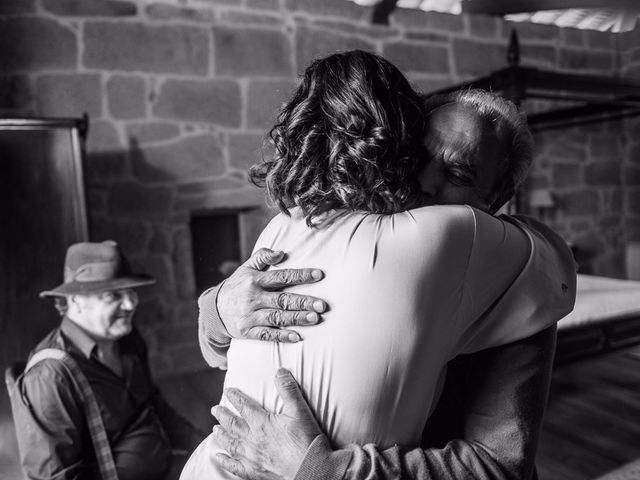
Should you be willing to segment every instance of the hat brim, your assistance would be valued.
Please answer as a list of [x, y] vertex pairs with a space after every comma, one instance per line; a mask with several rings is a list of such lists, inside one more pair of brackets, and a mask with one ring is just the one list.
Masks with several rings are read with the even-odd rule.
[[86, 282], [74, 281], [62, 284], [51, 290], [40, 292], [39, 297], [76, 295], [85, 295], [116, 290], [146, 286], [156, 283], [155, 279], [145, 276], [138, 275], [100, 281]]

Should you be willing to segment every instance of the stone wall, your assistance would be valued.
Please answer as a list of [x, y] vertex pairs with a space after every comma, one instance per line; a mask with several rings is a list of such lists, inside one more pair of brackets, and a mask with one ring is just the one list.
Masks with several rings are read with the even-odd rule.
[[[247, 184], [246, 167], [258, 158], [263, 135], [274, 119], [274, 111], [296, 84], [297, 76], [312, 58], [340, 49], [360, 48], [378, 52], [399, 66], [422, 91], [431, 91], [505, 66], [507, 39], [513, 24], [489, 17], [396, 10], [389, 26], [371, 26], [371, 10], [343, 0], [82, 0], [3, 0], [0, 4], [0, 114], [15, 116], [91, 116], [86, 172], [92, 238], [118, 240], [137, 266], [158, 278], [158, 285], [144, 294], [137, 321], [149, 341], [153, 368], [158, 375], [203, 367], [196, 340], [196, 312], [189, 219], [193, 211], [227, 208], [252, 209], [243, 245], [244, 256], [269, 214], [261, 192]], [[559, 206], [552, 220], [570, 240], [594, 245], [596, 260], [590, 259], [594, 272], [620, 275], [621, 241], [640, 236], [638, 182], [639, 122], [620, 123], [539, 135], [540, 152], [532, 184], [548, 186], [559, 196]], [[518, 23], [523, 64], [579, 72], [640, 74], [640, 56], [632, 41], [611, 34]]]

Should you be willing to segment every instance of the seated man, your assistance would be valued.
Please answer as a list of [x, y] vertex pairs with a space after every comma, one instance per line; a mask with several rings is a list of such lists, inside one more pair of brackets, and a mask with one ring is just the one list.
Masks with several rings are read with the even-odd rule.
[[[68, 248], [64, 269], [64, 283], [40, 295], [55, 298], [55, 306], [62, 316], [61, 324], [44, 338], [33, 351], [30, 358], [45, 349], [56, 349], [67, 353], [87, 380], [97, 402], [119, 480], [163, 480], [172, 466], [172, 449], [191, 451], [205, 436], [168, 405], [151, 379], [145, 342], [133, 326], [133, 316], [138, 304], [136, 288], [155, 283], [150, 277], [131, 274], [126, 261], [115, 242], [106, 241], [101, 243], [77, 243]], [[19, 383], [23, 398], [28, 402], [32, 419], [24, 430], [18, 432], [24, 469], [30, 479], [96, 479], [101, 478], [83, 401], [77, 385], [78, 378], [57, 359], [46, 358], [28, 367]], [[172, 468], [179, 473], [180, 464]]]
[[[396, 448], [380, 451], [371, 445], [364, 448], [354, 445], [332, 453], [325, 437], [312, 435], [319, 429], [303, 404], [290, 403], [292, 415], [266, 415], [263, 409], [236, 392], [231, 395], [234, 406], [243, 413], [238, 398], [246, 407], [247, 422], [232, 416], [226, 408], [218, 407], [216, 414], [223, 428], [216, 427], [220, 443], [233, 452], [233, 458], [221, 459], [223, 466], [243, 478], [261, 478], [255, 469], [288, 478], [293, 476], [284, 468], [293, 464], [298, 478], [360, 478], [375, 469], [379, 478], [396, 478], [393, 472], [403, 471], [403, 478], [459, 479], [474, 478], [531, 478], [538, 435], [547, 395], [555, 342], [555, 325], [529, 338], [511, 344], [461, 356], [450, 362], [446, 382], [438, 405], [425, 426], [422, 449], [403, 451]], [[467, 91], [432, 98], [426, 105], [430, 113], [425, 138], [431, 159], [420, 180], [427, 203], [466, 203], [493, 213], [510, 198], [526, 174], [530, 160], [530, 140], [526, 127], [511, 104], [488, 92]], [[307, 325], [317, 322], [317, 313], [325, 308], [319, 299], [275, 292], [265, 292], [304, 281], [316, 281], [321, 275], [311, 276], [313, 270], [256, 272], [281, 260], [281, 253], [258, 252], [220, 287], [204, 293], [200, 300], [200, 327], [201, 345], [206, 359], [213, 366], [223, 363], [228, 337], [265, 338], [281, 341], [300, 341], [299, 332], [283, 328], [289, 325]], [[294, 391], [290, 398], [302, 400], [293, 378], [285, 373], [277, 382]], [[528, 315], [531, 310], [505, 309], [503, 314]], [[547, 227], [533, 222], [527, 229], [532, 234]], [[522, 292], [537, 286], [520, 284], [516, 287]], [[215, 306], [216, 302], [225, 326], [220, 323]], [[295, 280], [285, 282], [290, 273], [296, 273]], [[260, 464], [255, 463], [255, 452], [260, 452]], [[250, 428], [249, 416], [260, 434]], [[313, 443], [302, 438], [315, 438]], [[278, 307], [292, 310], [282, 312]]]

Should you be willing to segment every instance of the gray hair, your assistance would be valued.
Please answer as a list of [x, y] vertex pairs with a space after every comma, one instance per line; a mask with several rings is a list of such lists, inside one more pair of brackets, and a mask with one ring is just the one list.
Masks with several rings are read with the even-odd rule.
[[449, 103], [456, 103], [474, 108], [481, 118], [488, 121], [495, 126], [495, 131], [499, 139], [504, 142], [507, 152], [506, 158], [501, 159], [500, 168], [502, 175], [502, 179], [499, 185], [500, 197], [509, 192], [514, 193], [527, 177], [533, 158], [533, 139], [528, 127], [525, 114], [512, 102], [494, 93], [479, 89], [467, 89], [454, 92], [433, 95], [425, 99], [425, 107], [427, 115], [437, 108]]

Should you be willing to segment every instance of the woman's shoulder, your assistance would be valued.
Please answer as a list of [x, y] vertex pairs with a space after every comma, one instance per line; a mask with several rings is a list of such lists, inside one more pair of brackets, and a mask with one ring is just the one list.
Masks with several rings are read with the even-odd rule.
[[432, 230], [435, 228], [448, 229], [471, 227], [475, 226], [476, 220], [477, 210], [467, 205], [433, 205], [411, 209], [396, 215], [402, 215], [414, 221], [419, 225]]

